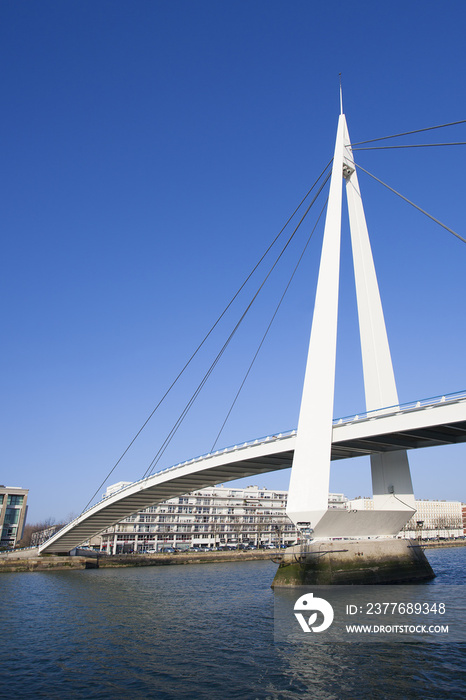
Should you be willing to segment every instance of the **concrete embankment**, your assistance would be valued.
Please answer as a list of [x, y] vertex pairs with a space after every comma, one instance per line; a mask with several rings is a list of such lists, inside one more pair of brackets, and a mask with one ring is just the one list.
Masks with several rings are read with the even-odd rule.
[[[0, 555], [0, 572], [17, 572], [59, 570], [79, 570], [91, 568], [125, 567], [144, 566], [157, 566], [230, 562], [266, 559], [279, 559], [286, 550], [271, 550], [216, 552], [197, 553], [191, 552], [172, 554], [158, 554], [144, 555], [140, 554], [84, 556], [55, 556], [51, 555], [39, 556], [36, 549], [16, 552]], [[422, 543], [422, 548], [428, 549], [440, 547], [465, 546], [466, 540], [446, 540], [442, 541]]]
[[453, 547], [459, 547], [466, 546], [466, 540], [438, 540], [440, 541], [425, 542], [421, 542], [423, 548], [428, 549], [432, 548]]
[[0, 572], [19, 572], [57, 570], [79, 570], [93, 568], [101, 568], [147, 566], [157, 566], [245, 561], [263, 559], [272, 559], [278, 552], [274, 550], [262, 550], [260, 551], [241, 551], [197, 553], [158, 554], [146, 555], [139, 554], [117, 555], [105, 555], [89, 557], [77, 556], [36, 556], [25, 558], [14, 558], [11, 553], [8, 557], [0, 557]]
[[135, 555], [121, 555], [103, 556], [99, 557], [99, 568], [134, 566], [156, 566], [212, 563], [245, 561], [263, 559], [270, 559], [275, 556], [278, 550], [262, 550], [260, 551], [242, 551], [220, 552], [192, 553], [188, 552], [184, 553], [169, 554]]
[[14, 558], [10, 555], [8, 558], [0, 557], [0, 573], [25, 572], [55, 570], [81, 570], [89, 568], [97, 568], [97, 561], [95, 558], [62, 556], [46, 556], [42, 557], [38, 556], [25, 558]]

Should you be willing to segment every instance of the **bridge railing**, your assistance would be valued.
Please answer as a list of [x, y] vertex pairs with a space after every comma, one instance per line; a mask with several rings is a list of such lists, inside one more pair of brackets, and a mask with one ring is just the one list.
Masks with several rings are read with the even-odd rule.
[[430, 408], [442, 404], [452, 404], [461, 401], [466, 400], [466, 390], [411, 402], [385, 407], [348, 416], [333, 420], [333, 425], [339, 425], [367, 420], [372, 420], [379, 417], [384, 417], [416, 410]]
[[106, 501], [111, 497], [117, 494], [121, 495], [123, 491], [129, 490], [138, 484], [141, 484], [156, 476], [157, 476], [178, 470], [188, 465], [196, 463], [215, 456], [228, 454], [240, 450], [257, 445], [266, 444], [264, 443], [285, 439], [291, 437], [296, 434], [296, 429], [279, 433], [232, 445], [213, 452], [205, 453], [192, 459], [181, 462], [175, 465], [161, 470], [123, 487], [120, 489], [94, 503], [88, 508], [80, 514], [76, 520], [95, 508], [97, 506]]
[[[261, 445], [273, 441], [285, 439], [291, 437], [296, 434], [296, 429], [295, 429], [279, 433], [232, 445], [213, 452], [209, 452], [177, 464], [159, 471], [130, 485], [132, 486], [138, 483], [142, 483], [155, 476], [174, 471], [191, 464], [193, 464], [215, 456], [228, 454], [257, 445]], [[129, 486], [122, 488], [130, 488]]]
[[[385, 407], [332, 420], [334, 426], [369, 420], [374, 420], [378, 418], [432, 407], [441, 404], [449, 404], [466, 400], [466, 390], [392, 406]], [[296, 434], [296, 430], [290, 430], [285, 432], [278, 433], [237, 444], [212, 452], [206, 453], [164, 469], [128, 485], [95, 503], [78, 516], [77, 520], [100, 504], [107, 501], [110, 497], [121, 493], [147, 481], [155, 476], [159, 476], [169, 472], [173, 472], [189, 465], [220, 455], [224, 455], [257, 445], [261, 445], [273, 441], [278, 441], [289, 438]]]

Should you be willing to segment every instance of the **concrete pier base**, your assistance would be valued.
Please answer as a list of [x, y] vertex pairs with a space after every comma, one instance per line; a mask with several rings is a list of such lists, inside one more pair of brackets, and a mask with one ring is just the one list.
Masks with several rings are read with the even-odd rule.
[[435, 575], [421, 547], [416, 540], [380, 539], [376, 540], [335, 540], [315, 542], [310, 544], [288, 548], [280, 557], [279, 566], [271, 587], [289, 587], [305, 585], [317, 585], [388, 584], [421, 582], [433, 579]]

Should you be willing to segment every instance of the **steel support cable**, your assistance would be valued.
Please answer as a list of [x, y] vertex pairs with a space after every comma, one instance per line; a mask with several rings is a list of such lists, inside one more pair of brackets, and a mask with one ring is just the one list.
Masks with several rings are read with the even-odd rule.
[[86, 510], [125, 456], [143, 431], [166, 398], [198, 353], [239, 295], [284, 231], [290, 222], [302, 206], [321, 178], [334, 159], [332, 157], [306, 194], [290, 216], [279, 232], [258, 261], [220, 315], [210, 329], [161, 398], [141, 427], [137, 432], [98, 488], [87, 503], [82, 512]]
[[352, 144], [353, 146], [360, 145], [377, 141], [389, 139], [423, 132], [442, 128], [460, 124], [466, 123], [466, 120], [457, 121], [445, 124], [429, 127], [387, 136], [377, 138], [358, 142]]
[[233, 401], [222, 425], [218, 433], [210, 451], [212, 454], [220, 437], [248, 377], [270, 330], [286, 295], [294, 277], [302, 260], [323, 213], [328, 202], [328, 197], [310, 234], [287, 284], [262, 338], [255, 354], [251, 362]]
[[382, 150], [394, 149], [413, 148], [436, 147], [441, 146], [453, 146], [466, 145], [466, 142], [448, 142], [443, 143], [417, 144], [398, 145], [392, 146], [378, 146], [358, 148], [352, 148], [353, 151]]
[[234, 331], [224, 345], [193, 394], [167, 436], [147, 469], [141, 479], [151, 477], [153, 468], [157, 465], [165, 451], [181, 425], [205, 384], [209, 378], [222, 356], [229, 344], [234, 334]]
[[439, 225], [459, 239], [466, 244], [466, 239], [461, 236], [443, 223], [437, 219], [420, 207], [404, 196], [393, 188], [359, 165], [353, 161], [354, 165], [391, 191], [433, 221]]
[[247, 314], [260, 292], [284, 253], [307, 214], [331, 176], [330, 172], [319, 189], [313, 200], [297, 225], [274, 263], [242, 315], [232, 332], [194, 393], [160, 448], [142, 478], [143, 480], [159, 461], [174, 436], [215, 367]]
[[329, 172], [312, 201], [309, 205], [273, 264], [251, 300], [231, 333], [193, 394], [156, 454], [142, 477], [144, 479], [152, 474], [152, 470], [159, 461], [205, 384], [249, 311], [265, 284], [288, 247], [307, 214], [319, 196], [331, 176], [331, 172]]

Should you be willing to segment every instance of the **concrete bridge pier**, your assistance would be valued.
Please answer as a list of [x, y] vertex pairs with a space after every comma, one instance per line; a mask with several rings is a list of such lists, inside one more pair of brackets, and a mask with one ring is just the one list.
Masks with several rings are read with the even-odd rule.
[[276, 575], [272, 584], [273, 588], [309, 585], [354, 585], [419, 583], [433, 579], [435, 575], [422, 548], [415, 540], [387, 539], [368, 540], [341, 540], [321, 541], [289, 548], [282, 555]]

